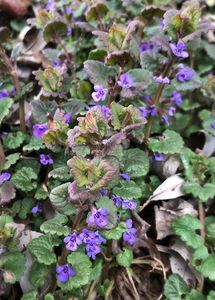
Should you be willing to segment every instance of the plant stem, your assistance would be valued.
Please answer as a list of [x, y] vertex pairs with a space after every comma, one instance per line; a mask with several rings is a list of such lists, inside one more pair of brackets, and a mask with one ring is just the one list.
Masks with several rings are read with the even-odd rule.
[[[160, 98], [162, 93], [165, 86], [165, 84], [164, 83], [160, 83], [158, 87], [155, 95], [154, 100], [152, 104], [155, 106], [157, 106], [159, 103]], [[145, 135], [145, 139], [147, 142], [150, 136], [152, 125], [153, 120], [152, 116], [149, 116], [146, 131]], [[166, 66], [162, 74], [162, 77], [168, 76], [170, 71], [171, 67], [175, 61], [174, 57]]]
[[[5, 52], [4, 48], [0, 45], [0, 57], [2, 57], [4, 63], [8, 70], [9, 74], [10, 74], [16, 90], [17, 95], [19, 92], [20, 94], [21, 87], [20, 89], [20, 84], [19, 79], [17, 74], [16, 65], [12, 63], [11, 59], [9, 58]], [[19, 113], [20, 129], [23, 133], [24, 132], [26, 131], [25, 120], [24, 97], [21, 97], [19, 101]]]
[[[199, 219], [202, 225], [202, 227], [200, 231], [201, 236], [205, 244], [206, 231], [205, 228], [205, 216], [204, 207], [202, 202], [198, 201], [198, 205]], [[200, 283], [199, 281], [198, 288], [197, 286], [198, 291], [202, 292], [204, 287], [204, 277], [201, 273]]]
[[5, 155], [3, 147], [0, 141], [0, 165], [3, 165], [5, 162]]

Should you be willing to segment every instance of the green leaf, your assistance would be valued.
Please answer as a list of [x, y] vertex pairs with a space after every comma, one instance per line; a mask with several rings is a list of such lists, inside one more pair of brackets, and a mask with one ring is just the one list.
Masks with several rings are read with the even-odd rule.
[[85, 13], [86, 19], [87, 21], [98, 20], [98, 14], [100, 18], [105, 15], [108, 11], [108, 9], [107, 5], [103, 2], [95, 1], [95, 3], [93, 3], [89, 6], [88, 7], [87, 11]]
[[135, 149], [130, 149], [124, 152], [124, 157], [123, 162], [124, 164], [123, 171], [127, 173], [133, 178], [144, 176], [148, 173], [149, 169], [149, 160], [148, 158], [143, 151], [137, 148], [133, 148]]
[[201, 186], [197, 183], [191, 182], [186, 182], [183, 186], [183, 188], [184, 192], [189, 193], [190, 193], [197, 198], [202, 202], [207, 202], [207, 201], [215, 196], [215, 184], [207, 183], [205, 185]]
[[76, 210], [74, 206], [68, 202], [68, 187], [70, 183], [66, 183], [59, 186], [58, 186], [52, 190], [51, 190], [49, 198], [54, 208], [61, 213], [65, 214], [66, 215], [70, 215], [75, 214]]
[[205, 218], [206, 228], [206, 238], [209, 244], [210, 243], [214, 248], [215, 246], [215, 217], [211, 216]]
[[95, 263], [91, 270], [90, 280], [94, 280], [93, 281], [98, 279], [100, 277], [103, 267], [103, 263], [101, 259], [96, 259]]
[[40, 226], [40, 230], [47, 234], [48, 233], [55, 235], [55, 234], [59, 236], [64, 235], [68, 235], [70, 232], [70, 228], [67, 226], [64, 225], [68, 222], [68, 218], [65, 215], [57, 214], [53, 218], [46, 221]]
[[204, 277], [208, 278], [212, 281], [215, 281], [215, 254], [210, 254], [207, 258], [206, 257], [198, 268], [198, 271], [201, 272]]
[[0, 104], [0, 124], [1, 124], [4, 118], [9, 114], [11, 106], [12, 106], [13, 102], [14, 101], [10, 98], [4, 98], [6, 99], [1, 99]]
[[164, 287], [164, 294], [167, 298], [167, 300], [180, 300], [184, 299], [187, 294], [189, 293], [189, 289], [187, 285], [183, 279], [178, 275], [176, 274], [172, 274], [174, 275], [170, 275], [168, 279], [166, 281]]
[[36, 188], [37, 186], [37, 181], [36, 183], [37, 175], [32, 168], [28, 167], [22, 167], [20, 170], [16, 171], [12, 177], [12, 181], [16, 187], [17, 188], [23, 191], [30, 191]]
[[86, 254], [79, 252], [75, 252], [70, 254], [69, 254], [67, 258], [68, 263], [73, 267], [75, 272], [75, 276], [70, 278], [69, 279], [66, 283], [64, 283], [57, 281], [59, 287], [64, 291], [69, 291], [73, 289], [78, 288], [81, 286], [85, 285], [90, 281], [91, 269], [92, 264], [89, 258]]
[[6, 227], [4, 226], [8, 223], [12, 223], [13, 222], [13, 218], [10, 216], [6, 214], [2, 214], [1, 216], [0, 214], [0, 227]]
[[21, 300], [37, 300], [38, 299], [37, 296], [37, 291], [33, 290], [35, 291], [31, 291], [27, 293], [23, 294], [23, 297], [22, 295]]
[[200, 88], [202, 84], [202, 82], [200, 78], [196, 73], [191, 80], [187, 81], [181, 82], [176, 79], [173, 79], [171, 82], [173, 86], [174, 86], [177, 91], [191, 91], [195, 89]]
[[15, 153], [8, 155], [6, 158], [6, 160], [3, 166], [1, 168], [0, 166], [0, 170], [6, 170], [8, 169], [18, 161], [20, 157], [20, 153]]
[[164, 131], [163, 135], [164, 136], [159, 139], [151, 138], [149, 139], [149, 143], [148, 145], [150, 149], [154, 152], [158, 152], [166, 154], [169, 153], [178, 153], [181, 151], [183, 144], [183, 140], [180, 135], [177, 132], [173, 131], [167, 129], [167, 130]]
[[0, 267], [3, 271], [4, 281], [7, 283], [15, 283], [15, 282], [20, 280], [20, 279], [23, 274], [25, 267], [25, 259], [23, 254], [19, 252], [13, 252], [9, 253], [9, 252], [2, 255], [1, 254], [0, 261]]
[[48, 177], [51, 178], [58, 179], [62, 180], [67, 181], [71, 179], [71, 176], [69, 172], [69, 168], [66, 166], [62, 167], [61, 167], [53, 169], [50, 173], [49, 171]]
[[156, 70], [158, 65], [161, 65], [166, 63], [167, 62], [167, 58], [164, 56], [160, 54], [156, 51], [150, 50], [146, 51], [145, 51], [140, 54], [141, 63], [141, 67], [150, 71], [154, 71]]
[[117, 223], [117, 209], [115, 205], [114, 206], [114, 201], [110, 199], [107, 197], [101, 197], [96, 204], [97, 208], [103, 208], [107, 210], [108, 210], [109, 214], [108, 217], [108, 221], [109, 221], [105, 228], [109, 229], [115, 227]]
[[119, 182], [120, 186], [118, 186], [114, 187], [113, 192], [115, 195], [124, 199], [132, 199], [139, 198], [142, 196], [142, 192], [140, 187], [133, 181], [126, 181], [122, 180]]
[[34, 118], [36, 122], [41, 123], [46, 123], [47, 121], [47, 113], [49, 113], [53, 116], [57, 108], [57, 105], [55, 101], [46, 101], [36, 100], [32, 100], [31, 103], [31, 110]]
[[22, 132], [17, 132], [16, 134], [12, 133], [7, 134], [3, 139], [4, 146], [8, 149], [13, 150], [19, 148], [22, 144], [24, 142], [25, 136]]
[[205, 300], [205, 298], [203, 294], [198, 291], [193, 289], [187, 296], [185, 300], [198, 300], [196, 299], [201, 300]]
[[51, 272], [53, 271], [53, 267], [48, 266], [44, 264], [38, 263], [40, 262], [35, 261], [32, 266], [30, 274], [30, 280], [32, 284], [36, 287], [43, 287], [49, 277]]
[[132, 250], [125, 248], [123, 248], [123, 251], [118, 254], [117, 253], [116, 259], [117, 263], [121, 266], [127, 268], [128, 266], [129, 268], [133, 259], [133, 254]]
[[17, 214], [18, 214], [19, 218], [24, 219], [26, 219], [28, 214], [31, 213], [31, 210], [35, 202], [34, 199], [27, 197], [22, 200], [18, 200], [14, 202], [13, 203], [12, 207], [12, 211]]
[[49, 293], [45, 295], [44, 300], [55, 300], [55, 297], [50, 293]]
[[56, 20], [49, 22], [45, 27], [43, 33], [44, 40], [48, 43], [48, 42], [53, 41], [54, 41], [59, 38], [63, 35], [67, 33], [67, 26], [64, 22], [60, 21], [57, 21]]
[[215, 291], [210, 291], [208, 297], [207, 295], [207, 300], [214, 300], [215, 298]]
[[109, 230], [106, 230], [101, 232], [104, 237], [109, 240], [119, 240], [121, 237], [123, 233], [127, 231], [127, 227], [125, 223], [126, 222], [119, 222], [119, 223], [116, 227]]
[[47, 198], [49, 194], [47, 191], [45, 191], [43, 187], [38, 187], [34, 196], [35, 198], [35, 199], [39, 200], [43, 200], [47, 199]]
[[32, 240], [27, 246], [28, 250], [37, 258], [38, 262], [42, 263], [46, 265], [49, 265], [53, 263], [56, 263], [56, 256], [53, 252], [53, 247], [59, 245], [60, 243], [60, 241], [58, 237], [56, 236], [47, 235], [43, 235], [39, 237]]
[[[5, 26], [1, 26], [0, 29], [0, 35], [1, 43], [5, 43], [8, 42], [9, 39], [11, 34], [9, 29], [7, 29], [9, 28]], [[0, 110], [1, 112], [1, 108]]]
[[215, 134], [215, 129], [210, 126], [212, 125], [210, 124], [215, 123], [215, 117], [211, 117], [209, 118], [203, 122], [203, 127], [206, 131], [214, 136]]
[[104, 87], [108, 87], [108, 80], [110, 76], [116, 76], [116, 68], [107, 66], [103, 63], [99, 61], [91, 60], [87, 60], [84, 64], [84, 68], [88, 75], [91, 82], [95, 85], [100, 85]]
[[92, 162], [85, 158], [75, 156], [77, 157], [74, 157], [68, 161], [68, 164], [71, 169], [73, 175], [76, 181], [78, 186], [81, 187], [97, 182], [98, 180], [101, 176], [101, 169], [98, 167]]
[[28, 144], [23, 147], [23, 151], [26, 152], [39, 151], [37, 150], [45, 149], [45, 144], [44, 146], [43, 140], [36, 137], [32, 136], [29, 142], [29, 144]]
[[196, 249], [202, 246], [203, 246], [203, 241], [201, 237], [197, 234], [196, 235], [196, 230], [201, 230], [202, 226], [200, 222], [196, 217], [189, 215], [185, 215], [181, 217], [180, 217], [172, 223], [172, 228], [175, 232], [186, 244], [194, 249]]

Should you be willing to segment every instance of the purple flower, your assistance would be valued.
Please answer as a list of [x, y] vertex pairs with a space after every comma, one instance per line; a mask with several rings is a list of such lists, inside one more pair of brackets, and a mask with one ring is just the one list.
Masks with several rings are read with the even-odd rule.
[[71, 113], [66, 113], [64, 116], [64, 117], [66, 124], [69, 124], [70, 122], [71, 117]]
[[78, 245], [82, 244], [82, 240], [81, 239], [76, 233], [71, 233], [73, 234], [70, 234], [66, 237], [64, 239], [64, 243], [66, 243], [66, 249], [72, 251], [76, 251], [78, 247]]
[[123, 180], [130, 181], [131, 177], [126, 173], [120, 173], [120, 176]]
[[122, 201], [123, 201], [120, 197], [113, 195], [112, 198], [113, 202], [114, 200], [114, 205], [117, 207], [121, 205], [122, 205]]
[[170, 100], [176, 104], [178, 106], [180, 106], [181, 105], [183, 100], [182, 101], [182, 97], [180, 93], [175, 90], [172, 92], [172, 95], [170, 99]]
[[101, 106], [102, 111], [107, 119], [109, 119], [111, 115], [111, 109], [109, 107], [102, 105], [104, 106]]
[[139, 111], [141, 112], [142, 119], [143, 118], [147, 117], [148, 111], [144, 106], [140, 106], [142, 107], [139, 107]]
[[31, 212], [34, 214], [37, 214], [42, 212], [42, 206], [40, 202], [39, 202], [32, 208]]
[[189, 67], [184, 67], [182, 68], [181, 68], [179, 72], [176, 75], [176, 77], [179, 82], [183, 82], [191, 80], [195, 75], [195, 71]]
[[170, 116], [174, 116], [176, 112], [176, 108], [174, 107], [169, 107], [168, 114]]
[[49, 154], [40, 154], [40, 163], [43, 165], [53, 164], [53, 160]]
[[70, 36], [72, 35], [72, 28], [73, 27], [69, 26], [67, 28], [67, 34], [65, 35]]
[[6, 181], [7, 181], [11, 178], [11, 174], [8, 172], [2, 172], [0, 176], [0, 184], [1, 184]]
[[123, 200], [122, 204], [122, 208], [124, 209], [128, 209], [133, 210], [137, 207], [137, 205], [136, 201], [132, 200], [131, 200], [125, 199], [127, 200]]
[[9, 97], [9, 94], [7, 90], [5, 89], [1, 90], [0, 91], [0, 99], [3, 99]]
[[163, 154], [156, 152], [154, 154], [154, 159], [157, 161], [163, 161], [164, 159], [164, 158]]
[[91, 231], [87, 229], [83, 229], [80, 235], [79, 234], [79, 238], [83, 241], [81, 242], [87, 243], [91, 243], [100, 244], [106, 242], [106, 240], [100, 235], [98, 231]]
[[211, 125], [211, 128], [215, 129], [215, 123], [211, 123], [210, 127]]
[[127, 242], [129, 245], [133, 245], [137, 240], [136, 234], [137, 230], [137, 229], [132, 227], [132, 221], [133, 220], [129, 219], [126, 221], [126, 225], [128, 229], [127, 231], [123, 233], [123, 240]]
[[85, 245], [87, 246], [86, 247], [87, 255], [94, 260], [96, 259], [96, 255], [102, 252], [102, 248], [97, 245], [93, 243], [89, 243]]
[[154, 48], [155, 44], [154, 42], [150, 41], [146, 43], [142, 43], [140, 46], [140, 52], [144, 52], [148, 50], [152, 50]]
[[151, 105], [150, 109], [148, 111], [149, 113], [152, 117], [156, 115], [157, 111], [157, 109], [155, 105]]
[[170, 42], [170, 47], [174, 55], [178, 57], [187, 58], [189, 55], [187, 51], [187, 47], [186, 46], [182, 40], [179, 40], [177, 44], [171, 43]]
[[94, 92], [92, 94], [92, 98], [93, 98], [95, 102], [97, 102], [101, 100], [104, 101], [107, 95], [108, 91], [108, 89], [104, 88], [103, 87], [99, 85], [95, 85], [94, 88]]
[[168, 84], [170, 83], [170, 79], [167, 77], [162, 77], [162, 75], [158, 76], [155, 76], [153, 77], [155, 81], [155, 82], [159, 83]]
[[107, 210], [103, 208], [98, 208], [100, 209], [93, 208], [90, 215], [87, 220], [88, 224], [91, 225], [95, 225], [101, 228], [105, 227], [108, 223], [108, 219], [107, 217], [109, 214], [108, 210]]
[[125, 74], [120, 75], [120, 77], [118, 81], [117, 82], [119, 86], [125, 89], [128, 89], [132, 87], [134, 80], [129, 74], [125, 73]]
[[66, 14], [69, 15], [73, 14], [73, 11], [70, 5], [67, 5], [66, 8]]
[[35, 124], [33, 127], [33, 135], [38, 138], [41, 138], [46, 131], [47, 129], [47, 124], [45, 123], [41, 124]]
[[57, 60], [54, 60], [52, 63], [53, 67], [56, 67], [54, 68], [59, 67], [61, 66], [61, 61]]
[[60, 282], [64, 282], [68, 281], [69, 278], [74, 276], [75, 274], [75, 272], [73, 268], [68, 265], [70, 264], [64, 264], [66, 265], [58, 266], [56, 269], [57, 274], [57, 278]]
[[107, 189], [103, 189], [99, 191], [102, 196], [106, 196], [108, 194], [108, 190]]
[[54, 0], [48, 0], [47, 4], [46, 4], [45, 8], [48, 12], [51, 11], [55, 10], [56, 8], [56, 4]]
[[162, 119], [166, 124], [168, 127], [170, 125], [168, 117], [165, 113], [163, 116], [162, 114]]

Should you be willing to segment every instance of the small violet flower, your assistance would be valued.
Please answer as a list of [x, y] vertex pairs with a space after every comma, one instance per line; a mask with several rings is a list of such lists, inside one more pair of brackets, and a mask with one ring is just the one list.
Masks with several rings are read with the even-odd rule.
[[96, 255], [102, 252], [102, 248], [97, 245], [101, 245], [99, 244], [103, 243], [107, 241], [100, 235], [98, 231], [94, 232], [87, 229], [83, 229], [81, 234], [79, 236], [81, 239], [86, 245], [85, 250], [86, 248], [87, 255], [94, 260], [96, 259]]
[[148, 111], [150, 116], [154, 117], [156, 115], [157, 111], [157, 109], [155, 105], [151, 105], [150, 109]]
[[137, 240], [136, 233], [137, 233], [137, 229], [133, 227], [132, 226], [132, 221], [133, 220], [129, 219], [126, 221], [126, 225], [128, 229], [127, 231], [123, 233], [123, 240], [127, 242], [129, 245], [133, 245]]
[[174, 107], [169, 107], [168, 114], [170, 116], [174, 116], [176, 112], [176, 108]]
[[134, 81], [132, 77], [128, 74], [127, 73], [120, 75], [120, 77], [118, 81], [117, 82], [119, 86], [125, 89], [128, 89], [132, 87]]
[[56, 4], [54, 0], [48, 0], [47, 5], [46, 3], [45, 9], [49, 12], [50, 11], [54, 11], [56, 8]]
[[170, 47], [172, 51], [173, 54], [178, 57], [187, 58], [189, 55], [187, 51], [187, 47], [186, 46], [182, 40], [180, 40], [176, 43], [178, 44], [170, 43]]
[[154, 155], [154, 159], [157, 161], [163, 161], [164, 159], [164, 158], [163, 154], [156, 152], [152, 155]]
[[102, 248], [97, 245], [93, 243], [87, 243], [86, 246], [87, 255], [94, 260], [96, 259], [96, 255], [102, 252]]
[[95, 85], [94, 88], [94, 92], [92, 94], [92, 98], [93, 98], [95, 102], [102, 101], [100, 100], [104, 101], [107, 95], [108, 91], [108, 89], [101, 87], [103, 86]]
[[181, 106], [182, 102], [183, 102], [181, 94], [175, 90], [172, 92], [172, 95], [170, 99], [170, 100], [176, 104], [177, 106]]
[[154, 42], [150, 41], [149, 42], [143, 43], [140, 45], [140, 52], [144, 52], [148, 50], [152, 50], [154, 48], [155, 44]]
[[163, 116], [162, 114], [162, 121], [164, 121], [168, 127], [170, 125], [168, 117], [165, 113]]
[[126, 173], [120, 173], [120, 177], [124, 180], [126, 181], [130, 181], [131, 177]]
[[42, 212], [42, 206], [40, 202], [39, 202], [32, 208], [31, 213], [32, 211], [32, 214], [36, 215], [34, 214], [38, 214]]
[[0, 99], [3, 99], [9, 97], [9, 94], [7, 90], [5, 89], [1, 90], [0, 91]]
[[104, 105], [102, 106], [101, 107], [102, 111], [106, 118], [109, 119], [111, 115], [111, 109], [108, 107]]
[[74, 269], [70, 266], [68, 265], [70, 264], [64, 264], [66, 265], [58, 266], [56, 269], [57, 274], [57, 278], [60, 282], [64, 282], [68, 281], [69, 278], [74, 276], [75, 274], [75, 273]]
[[140, 106], [142, 107], [139, 107], [139, 111], [140, 111], [142, 118], [143, 118], [147, 117], [148, 111], [144, 106]]
[[103, 189], [99, 191], [102, 197], [103, 196], [107, 196], [108, 192], [108, 190], [107, 189]]
[[64, 243], [66, 243], [66, 249], [72, 251], [76, 251], [78, 247], [78, 245], [81, 245], [82, 244], [82, 240], [81, 239], [76, 233], [71, 233], [73, 234], [70, 234], [64, 238]]
[[0, 175], [0, 184], [1, 184], [6, 181], [7, 181], [11, 178], [11, 174], [8, 172], [2, 172]]
[[108, 219], [107, 217], [109, 214], [108, 210], [107, 210], [103, 208], [98, 208], [100, 209], [93, 208], [90, 215], [87, 220], [88, 224], [91, 225], [95, 226], [95, 225], [101, 228], [105, 227], [108, 223]]
[[134, 210], [137, 206], [137, 205], [136, 201], [132, 200], [131, 200], [125, 199], [127, 200], [123, 200], [122, 203], [122, 207], [123, 209], [127, 209]]
[[158, 76], [155, 76], [153, 77], [155, 81], [155, 82], [159, 83], [168, 84], [170, 83], [170, 79], [167, 77], [162, 77], [162, 75]]
[[64, 116], [64, 117], [66, 124], [69, 124], [71, 119], [71, 113], [66, 113]]
[[177, 80], [180, 82], [190, 81], [195, 75], [195, 71], [189, 67], [185, 67], [181, 68], [179, 72], [176, 75]]
[[117, 207], [121, 205], [122, 205], [122, 201], [123, 201], [120, 197], [113, 195], [112, 198], [113, 202], [114, 200], [114, 205]]
[[53, 164], [53, 160], [49, 154], [40, 154], [40, 162], [42, 165], [46, 165]]
[[38, 138], [41, 138], [46, 131], [47, 129], [47, 124], [45, 123], [41, 124], [35, 124], [33, 127], [33, 135]]
[[210, 127], [211, 125], [211, 128], [215, 129], [215, 123], [211, 123]]

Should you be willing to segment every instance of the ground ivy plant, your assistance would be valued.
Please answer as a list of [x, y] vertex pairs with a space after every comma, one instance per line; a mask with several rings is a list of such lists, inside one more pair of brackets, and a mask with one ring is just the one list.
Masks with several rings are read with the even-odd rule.
[[215, 89], [215, 45], [212, 1], [145, 1], [123, 0], [108, 1], [34, 0], [27, 11], [21, 11], [7, 4], [0, 27], [0, 175], [0, 298], [5, 299], [39, 300], [76, 299], [122, 299], [215, 300], [215, 227], [214, 208], [215, 186], [215, 118], [214, 111]]

